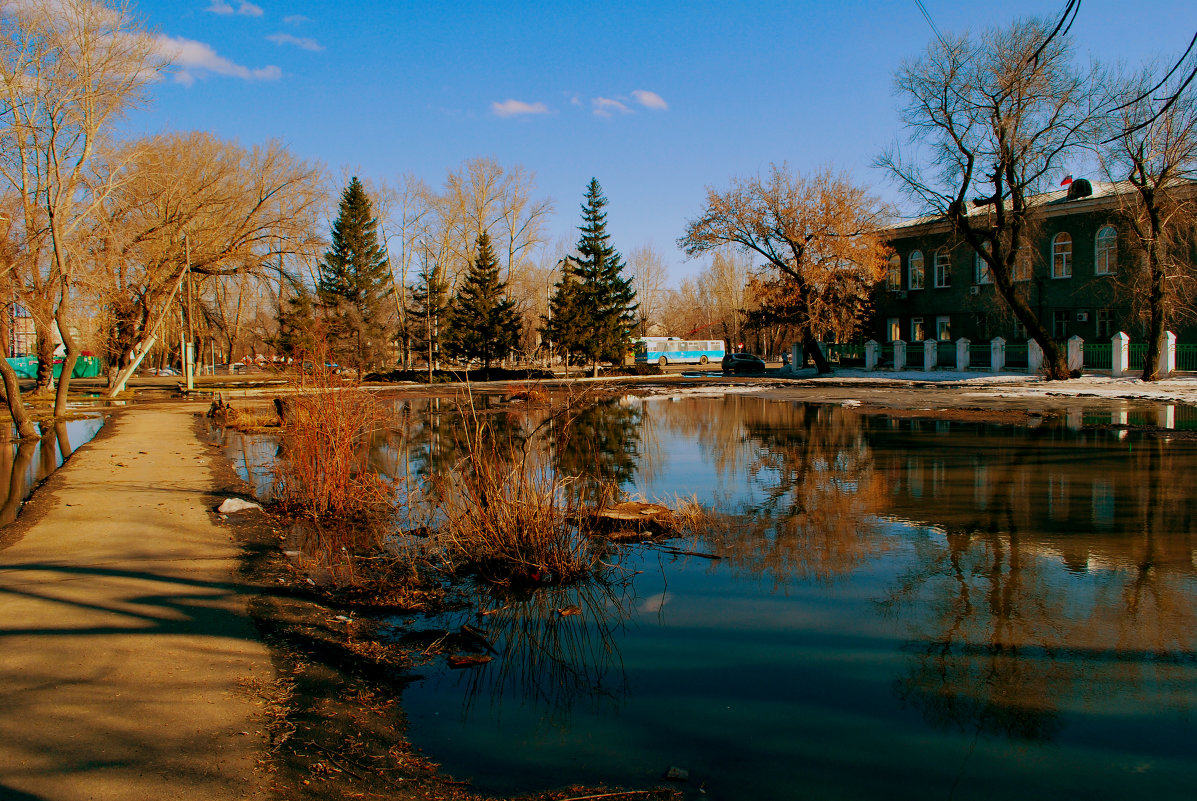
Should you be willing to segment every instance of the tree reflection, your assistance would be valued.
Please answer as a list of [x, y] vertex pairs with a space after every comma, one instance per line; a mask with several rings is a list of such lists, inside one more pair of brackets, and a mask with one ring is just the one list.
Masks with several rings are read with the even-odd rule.
[[579, 485], [586, 500], [592, 501], [609, 487], [629, 485], [636, 474], [641, 440], [641, 425], [644, 414], [642, 405], [637, 402], [626, 402], [620, 399], [609, 399], [590, 404], [582, 408], [555, 427], [552, 439], [552, 452], [557, 474], [581, 477]]
[[466, 712], [481, 699], [488, 699], [493, 706], [514, 698], [542, 709], [546, 724], [565, 725], [576, 703], [617, 703], [626, 692], [626, 679], [616, 637], [628, 618], [632, 603], [629, 581], [591, 581], [564, 587], [545, 587], [520, 597], [479, 589], [478, 608], [492, 613], [477, 618], [500, 654], [493, 661], [467, 673]]
[[[1193, 453], [1158, 440], [1136, 443], [1119, 461], [1102, 460], [1113, 448], [1057, 431], [1037, 435], [1042, 448], [1032, 448], [1016, 433], [962, 437], [972, 450], [941, 448], [930, 464], [915, 467], [909, 458], [893, 468], [905, 481], [905, 494], [913, 498], [917, 486], [922, 517], [938, 516], [944, 524], [920, 530], [909, 569], [899, 577], [880, 605], [883, 612], [908, 624], [907, 669], [894, 683], [898, 697], [921, 710], [931, 724], [1037, 741], [1053, 739], [1062, 727], [1061, 706], [1075, 699], [1102, 704], [1111, 694], [1153, 685], [1182, 687], [1191, 675], [1197, 622], [1192, 607], [1193, 501], [1174, 477], [1192, 470]], [[931, 484], [913, 480], [916, 469], [931, 472]], [[974, 503], [959, 502], [965, 487], [970, 488]]]
[[733, 444], [736, 439], [750, 444], [745, 466], [749, 479], [760, 491], [761, 500], [743, 509], [742, 525], [728, 527], [707, 537], [710, 545], [732, 568], [784, 585], [801, 579], [831, 580], [849, 572], [890, 549], [895, 543], [876, 526], [876, 518], [886, 501], [881, 478], [874, 469], [871, 451], [863, 435], [859, 415], [842, 407], [756, 401], [736, 404], [738, 425], [730, 423], [707, 429], [713, 436], [706, 444], [717, 455], [716, 464], [730, 465], [741, 461]]

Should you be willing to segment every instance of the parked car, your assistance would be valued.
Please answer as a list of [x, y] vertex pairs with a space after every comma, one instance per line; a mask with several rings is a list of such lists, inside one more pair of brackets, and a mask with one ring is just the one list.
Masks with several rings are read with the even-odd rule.
[[760, 374], [765, 372], [765, 362], [758, 356], [748, 353], [726, 353], [721, 362], [723, 373], [746, 374], [744, 373]]

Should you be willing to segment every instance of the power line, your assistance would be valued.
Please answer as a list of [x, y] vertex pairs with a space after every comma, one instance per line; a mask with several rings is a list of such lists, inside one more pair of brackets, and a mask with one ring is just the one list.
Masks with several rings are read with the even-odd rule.
[[933, 32], [940, 42], [946, 49], [948, 45], [944, 38], [940, 33], [934, 22], [924, 6], [922, 0], [914, 0], [916, 5], [930, 26]]

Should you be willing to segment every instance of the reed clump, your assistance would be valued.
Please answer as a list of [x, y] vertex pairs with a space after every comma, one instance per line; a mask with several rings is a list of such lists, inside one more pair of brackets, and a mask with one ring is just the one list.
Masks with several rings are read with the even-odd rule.
[[281, 451], [276, 470], [276, 500], [284, 509], [322, 521], [378, 523], [393, 513], [396, 488], [368, 465], [370, 439], [386, 424], [387, 415], [373, 395], [357, 387], [347, 386], [325, 369], [304, 376], [304, 383], [289, 401], [281, 428]]

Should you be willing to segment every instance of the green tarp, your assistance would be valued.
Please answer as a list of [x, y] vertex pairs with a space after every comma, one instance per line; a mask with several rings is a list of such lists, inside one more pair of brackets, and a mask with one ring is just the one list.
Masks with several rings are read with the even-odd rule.
[[[102, 374], [102, 364], [100, 358], [93, 356], [83, 356], [78, 358], [71, 375], [72, 378], [96, 377]], [[37, 356], [25, 356], [8, 359], [18, 376], [24, 378], [36, 378], [38, 363]], [[53, 369], [53, 374], [56, 379], [60, 377], [63, 362], [56, 360]]]

